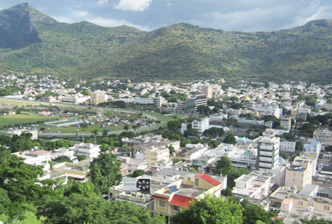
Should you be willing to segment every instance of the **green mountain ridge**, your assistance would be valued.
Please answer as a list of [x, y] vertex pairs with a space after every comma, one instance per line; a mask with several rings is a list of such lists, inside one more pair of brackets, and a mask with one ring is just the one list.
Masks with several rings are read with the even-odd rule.
[[127, 26], [111, 27], [102, 27], [85, 21], [72, 24], [61, 23], [31, 7], [27, 2], [8, 9], [0, 11], [0, 72], [11, 71], [44, 74], [55, 74], [63, 77], [95, 79], [102, 78], [113, 79], [118, 78], [139, 81], [168, 80], [189, 80], [209, 78], [223, 78], [235, 80], [244, 79], [271, 81], [299, 80], [312, 82], [328, 83], [332, 77], [332, 20], [322, 20], [312, 21], [303, 26], [290, 29], [270, 32], [230, 32], [216, 29], [204, 28], [184, 23], [177, 24], [148, 32]]

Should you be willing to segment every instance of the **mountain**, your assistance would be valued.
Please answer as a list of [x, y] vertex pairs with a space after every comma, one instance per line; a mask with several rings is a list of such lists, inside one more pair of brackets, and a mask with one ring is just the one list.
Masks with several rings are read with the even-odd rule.
[[32, 7], [26, 2], [8, 9], [0, 11], [0, 71], [5, 72], [11, 71], [41, 74], [55, 74], [63, 77], [97, 79], [110, 79], [117, 78], [137, 80], [190, 80], [208, 78], [224, 78], [232, 80], [244, 79], [274, 81], [297, 80], [325, 83], [331, 82], [332, 73], [332, 20], [317, 20], [296, 28], [271, 32], [231, 32], [215, 29], [203, 28], [183, 23], [161, 28], [150, 32], [145, 32], [128, 26], [112, 27], [102, 27], [86, 22], [72, 24], [60, 23]]

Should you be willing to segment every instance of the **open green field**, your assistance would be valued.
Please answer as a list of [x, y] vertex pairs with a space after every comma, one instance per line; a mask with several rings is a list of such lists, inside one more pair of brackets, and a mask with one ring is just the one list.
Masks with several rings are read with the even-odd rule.
[[17, 125], [28, 124], [32, 123], [41, 122], [59, 119], [59, 117], [58, 116], [50, 117], [46, 117], [38, 115], [33, 115], [19, 114], [15, 114], [17, 115], [12, 115], [0, 116], [0, 127], [9, 126], [9, 125], [13, 126]]
[[17, 100], [11, 99], [0, 98], [0, 104], [3, 103], [9, 104], [17, 106], [24, 105], [35, 105], [40, 104], [40, 102], [32, 101]]

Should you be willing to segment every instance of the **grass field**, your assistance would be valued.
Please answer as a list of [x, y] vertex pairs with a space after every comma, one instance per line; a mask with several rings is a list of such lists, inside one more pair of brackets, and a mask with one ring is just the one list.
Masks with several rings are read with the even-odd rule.
[[42, 122], [46, 121], [59, 119], [59, 117], [47, 117], [36, 115], [17, 114], [16, 115], [12, 115], [0, 116], [0, 127], [8, 126], [11, 125], [11, 126], [27, 124], [31, 123]]

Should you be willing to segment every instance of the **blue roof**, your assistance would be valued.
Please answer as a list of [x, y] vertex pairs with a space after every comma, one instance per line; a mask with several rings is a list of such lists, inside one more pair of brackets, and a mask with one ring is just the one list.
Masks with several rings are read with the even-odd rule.
[[236, 138], [236, 142], [240, 141], [245, 142], [252, 142], [252, 140], [248, 138], [244, 137], [240, 138]]

